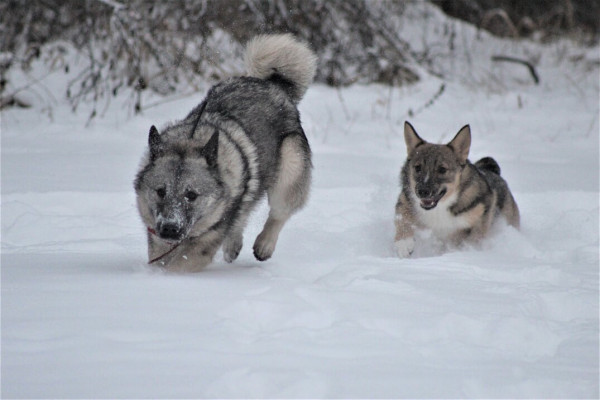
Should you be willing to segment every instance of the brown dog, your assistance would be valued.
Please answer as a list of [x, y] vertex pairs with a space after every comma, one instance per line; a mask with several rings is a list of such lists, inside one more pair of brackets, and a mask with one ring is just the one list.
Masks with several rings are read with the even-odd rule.
[[411, 255], [415, 244], [414, 236], [417, 229], [428, 229], [443, 242], [458, 246], [465, 241], [478, 241], [486, 235], [497, 218], [504, 217], [509, 224], [518, 228], [520, 221], [519, 210], [506, 182], [500, 175], [500, 167], [493, 158], [485, 157], [473, 164], [468, 160], [471, 138], [469, 125], [464, 126], [448, 144], [431, 144], [422, 139], [416, 132], [410, 123], [405, 122], [404, 133], [408, 156], [401, 172], [401, 181], [402, 189], [396, 205], [396, 225], [395, 248], [399, 257], [403, 258]]

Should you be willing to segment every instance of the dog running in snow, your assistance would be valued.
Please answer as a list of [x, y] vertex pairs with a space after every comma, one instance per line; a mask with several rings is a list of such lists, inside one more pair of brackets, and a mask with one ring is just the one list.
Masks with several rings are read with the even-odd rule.
[[519, 210], [506, 182], [500, 175], [500, 167], [493, 158], [485, 157], [473, 164], [468, 159], [471, 142], [471, 134], [469, 125], [464, 126], [448, 144], [431, 144], [422, 139], [409, 122], [405, 122], [404, 135], [407, 148], [407, 158], [401, 171], [400, 179], [402, 188], [396, 206], [396, 224], [395, 250], [400, 258], [408, 257], [413, 251], [415, 244], [415, 231], [420, 230], [428, 230], [443, 243], [458, 246], [466, 241], [476, 242], [486, 236], [495, 220], [503, 216], [509, 225], [519, 228], [520, 221]]
[[249, 213], [266, 192], [270, 209], [267, 221], [253, 245], [254, 256], [261, 261], [272, 257], [282, 227], [294, 212], [303, 207], [308, 197], [311, 179], [311, 151], [300, 122], [297, 106], [313, 79], [316, 68], [316, 56], [307, 46], [288, 34], [257, 36], [246, 45], [245, 61], [249, 76], [231, 78], [212, 87], [203, 101], [182, 120], [164, 127], [160, 133], [153, 125], [150, 130], [147, 149], [134, 183], [139, 213], [147, 229], [149, 263], [175, 271], [197, 271], [209, 264], [220, 246], [227, 263], [235, 260], [242, 249], [243, 235]]

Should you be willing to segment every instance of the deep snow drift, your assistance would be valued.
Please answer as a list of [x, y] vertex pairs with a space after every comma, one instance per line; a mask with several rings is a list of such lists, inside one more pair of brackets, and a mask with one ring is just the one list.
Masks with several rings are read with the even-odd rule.
[[[599, 147], [598, 69], [587, 70], [565, 60], [581, 51], [565, 45], [541, 49], [540, 85], [536, 86], [514, 65], [481, 66], [491, 76], [502, 75], [503, 87], [465, 85], [431, 77], [410, 88], [352, 87], [340, 91], [313, 84], [300, 106], [303, 122], [314, 152], [314, 180], [310, 203], [285, 226], [273, 258], [262, 264], [252, 258], [251, 245], [266, 218], [267, 206], [262, 203], [249, 222], [241, 255], [232, 265], [224, 263], [220, 254], [206, 272], [190, 275], [169, 275], [146, 265], [145, 233], [135, 210], [132, 182], [151, 125], [183, 117], [205, 94], [163, 103], [136, 117], [121, 110], [127, 99], [116, 98], [105, 113], [87, 126], [85, 109], [73, 115], [65, 104], [2, 111], [2, 397], [17, 397], [491, 397], [598, 397]], [[413, 258], [399, 260], [393, 253], [393, 219], [399, 171], [406, 154], [402, 134], [403, 121], [408, 118], [425, 139], [436, 142], [447, 141], [467, 122], [473, 131], [472, 160], [491, 154], [499, 163], [521, 209], [522, 231], [504, 227], [477, 248], [440, 253], [434, 245], [420, 247]], [[411, 118], [407, 113], [426, 103], [444, 82], [445, 90], [436, 102]], [[54, 75], [46, 85], [58, 85], [63, 77]], [[585, 56], [598, 57], [597, 46]]]

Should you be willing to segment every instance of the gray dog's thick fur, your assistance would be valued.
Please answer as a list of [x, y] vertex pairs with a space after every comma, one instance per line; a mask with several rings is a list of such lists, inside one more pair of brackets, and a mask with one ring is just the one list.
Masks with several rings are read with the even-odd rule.
[[231, 262], [237, 257], [242, 247], [243, 233], [250, 212], [261, 197], [267, 192], [270, 209], [268, 218], [253, 247], [257, 260], [267, 260], [273, 253], [281, 229], [290, 216], [304, 205], [308, 196], [311, 178], [311, 153], [296, 106], [315, 75], [316, 55], [305, 45], [287, 34], [258, 36], [248, 43], [245, 60], [249, 76], [228, 79], [212, 87], [203, 101], [182, 120], [163, 128], [161, 134], [153, 125], [149, 135], [149, 146], [134, 183], [139, 213], [148, 230], [148, 255], [150, 263], [164, 265], [168, 270], [198, 271], [210, 263], [221, 245], [225, 260]]

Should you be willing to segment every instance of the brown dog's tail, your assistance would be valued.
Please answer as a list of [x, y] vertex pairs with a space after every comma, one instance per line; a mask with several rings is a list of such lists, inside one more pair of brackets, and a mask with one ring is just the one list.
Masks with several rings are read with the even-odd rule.
[[484, 157], [476, 162], [475, 165], [478, 169], [488, 171], [496, 174], [500, 176], [501, 172], [500, 166], [499, 165], [493, 158], [489, 157]]

